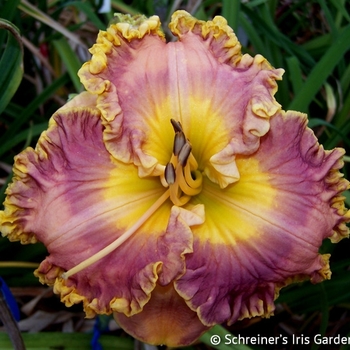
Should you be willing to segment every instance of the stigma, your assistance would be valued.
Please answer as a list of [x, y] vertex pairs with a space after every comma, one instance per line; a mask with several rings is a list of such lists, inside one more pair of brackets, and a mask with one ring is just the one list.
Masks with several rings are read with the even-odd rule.
[[170, 200], [177, 206], [183, 206], [194, 196], [200, 193], [202, 188], [202, 175], [198, 168], [198, 164], [192, 152], [192, 147], [189, 140], [186, 137], [180, 122], [171, 119], [171, 123], [173, 127], [175, 134], [173, 146], [173, 151], [170, 160], [165, 167], [164, 174], [161, 178], [162, 183], [165, 187], [169, 187], [170, 193]]

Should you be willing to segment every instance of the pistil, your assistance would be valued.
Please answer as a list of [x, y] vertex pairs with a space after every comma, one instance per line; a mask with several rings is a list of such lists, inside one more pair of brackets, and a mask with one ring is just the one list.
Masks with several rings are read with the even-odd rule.
[[61, 275], [62, 278], [67, 279], [73, 275], [88, 267], [106, 256], [112, 252], [122, 244], [130, 237], [152, 216], [163, 203], [168, 199], [170, 194], [170, 189], [163, 193], [163, 194], [139, 219], [136, 223], [113, 242], [98, 252]]

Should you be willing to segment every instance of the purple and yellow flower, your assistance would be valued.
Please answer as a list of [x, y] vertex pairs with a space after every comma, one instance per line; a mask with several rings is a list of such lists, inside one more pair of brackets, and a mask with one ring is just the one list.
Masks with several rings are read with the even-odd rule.
[[170, 29], [179, 41], [166, 43], [157, 18], [119, 16], [119, 22], [100, 32], [95, 45], [91, 48], [92, 58], [80, 69], [79, 76], [86, 89], [52, 116], [48, 129], [41, 136], [35, 149], [28, 148], [15, 158], [13, 183], [8, 187], [4, 211], [0, 213], [2, 234], [25, 243], [44, 242], [49, 254], [35, 273], [43, 283], [51, 284], [67, 306], [82, 302], [87, 317], [112, 313], [119, 324], [130, 334], [148, 343], [174, 346], [190, 344], [213, 325], [257, 316], [268, 317], [274, 313], [274, 302], [281, 288], [291, 283], [308, 279], [315, 283], [330, 278], [329, 255], [320, 255], [318, 251], [325, 237], [337, 242], [348, 235], [346, 224], [350, 219], [341, 193], [350, 187], [340, 172], [344, 150], [325, 151], [307, 126], [307, 115], [293, 111], [284, 111], [274, 98], [283, 70], [274, 68], [261, 56], [242, 55], [238, 39], [221, 16], [207, 22], [197, 20], [183, 10], [173, 14]]

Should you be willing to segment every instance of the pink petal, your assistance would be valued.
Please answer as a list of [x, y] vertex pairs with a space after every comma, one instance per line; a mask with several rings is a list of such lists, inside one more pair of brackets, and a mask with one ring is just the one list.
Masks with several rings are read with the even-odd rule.
[[[196, 158], [209, 178], [224, 187], [240, 178], [234, 160], [234, 154], [251, 154], [259, 147], [259, 138], [269, 131], [269, 118], [279, 110], [280, 106], [273, 97], [277, 87], [275, 80], [281, 78], [283, 70], [273, 69], [262, 56], [251, 57], [240, 53], [240, 46], [235, 35], [222, 18], [216, 18], [211, 22], [198, 21], [183, 11], [178, 11], [173, 17], [170, 27], [174, 34], [179, 37], [179, 41], [166, 44], [157, 31], [158, 26], [146, 19], [139, 28], [148, 25], [150, 34], [139, 39], [141, 33], [125, 40], [121, 28], [114, 24], [105, 32], [100, 32], [98, 41], [92, 50], [93, 56], [91, 61], [84, 65], [79, 74], [87, 90], [98, 95], [97, 106], [101, 111], [106, 128], [104, 135], [107, 147], [113, 156], [126, 163], [132, 162], [139, 167], [139, 176], [158, 175], [162, 173], [171, 153], [173, 133], [170, 123], [171, 118], [178, 120], [183, 124], [186, 135], [192, 143]], [[128, 28], [138, 29], [130, 24]]]
[[328, 263], [329, 255], [319, 255], [318, 251], [324, 239], [328, 237], [335, 241], [347, 236], [348, 232], [345, 223], [350, 221], [350, 212], [345, 209], [341, 193], [349, 187], [349, 183], [341, 177], [339, 170], [342, 166], [343, 150], [324, 151], [307, 125], [307, 117], [296, 112], [281, 112], [271, 119], [271, 128], [268, 134], [261, 138], [261, 145], [255, 154], [247, 156], [237, 156], [237, 165], [241, 176], [240, 181], [231, 185], [224, 190], [217, 188], [208, 181], [203, 185], [203, 191], [194, 202], [204, 203], [207, 220], [199, 227], [193, 228], [194, 240], [193, 254], [186, 256], [186, 272], [175, 284], [175, 288], [186, 301], [192, 310], [197, 311], [203, 323], [208, 326], [226, 321], [230, 324], [245, 317], [263, 316], [267, 317], [274, 312], [274, 301], [282, 287], [292, 282], [308, 279], [315, 283], [331, 277]]

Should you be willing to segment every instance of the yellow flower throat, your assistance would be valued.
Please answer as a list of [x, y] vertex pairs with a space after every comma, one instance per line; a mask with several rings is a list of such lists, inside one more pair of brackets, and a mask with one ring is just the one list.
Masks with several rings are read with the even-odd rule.
[[192, 153], [192, 147], [185, 135], [181, 123], [171, 119], [175, 134], [173, 146], [173, 152], [169, 161], [165, 168], [164, 172], [160, 177], [161, 182], [164, 187], [168, 188], [148, 210], [138, 219], [136, 223], [113, 242], [98, 252], [61, 275], [62, 278], [66, 279], [93, 264], [112, 252], [134, 234], [161, 205], [169, 198], [175, 206], [183, 206], [194, 196], [200, 193], [202, 188], [202, 175], [198, 168], [198, 164]]

